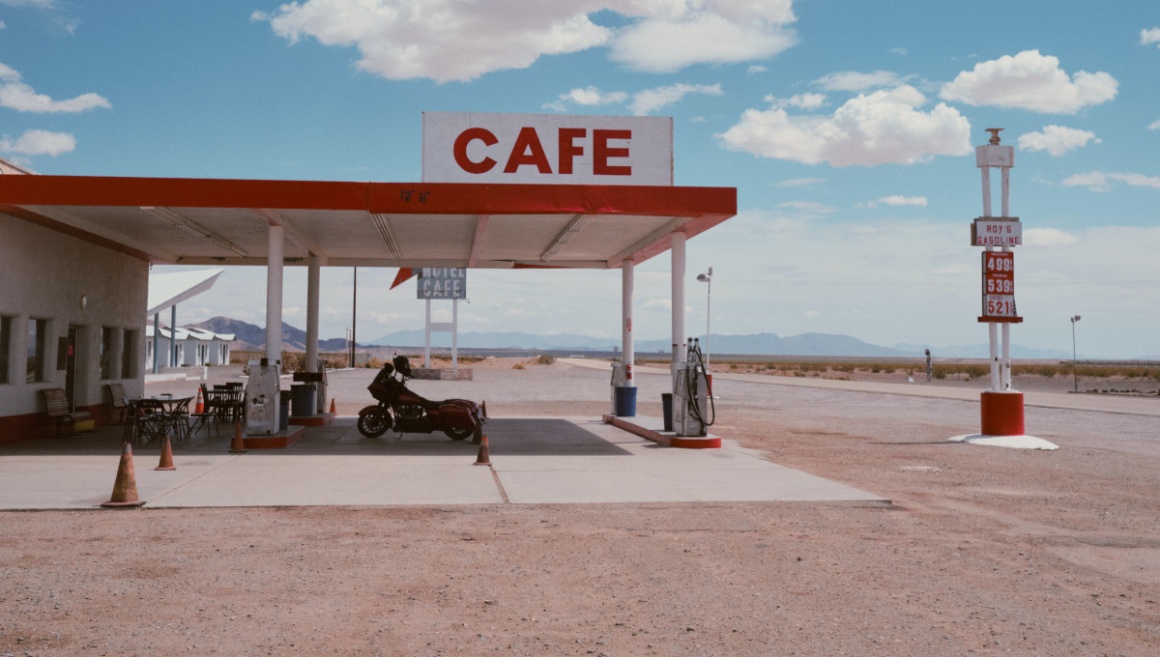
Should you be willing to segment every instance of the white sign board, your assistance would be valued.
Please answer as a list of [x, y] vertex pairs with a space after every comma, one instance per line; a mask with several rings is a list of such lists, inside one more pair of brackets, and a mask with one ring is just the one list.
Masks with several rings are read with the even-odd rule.
[[1017, 218], [998, 219], [984, 218], [977, 218], [972, 225], [971, 236], [973, 246], [1014, 247], [1022, 244], [1022, 226]]
[[421, 268], [419, 274], [417, 288], [417, 299], [452, 299], [459, 300], [466, 299], [466, 269], [458, 268]]
[[673, 123], [670, 117], [649, 117], [454, 113], [428, 112], [423, 114], [423, 182], [669, 186], [673, 185]]

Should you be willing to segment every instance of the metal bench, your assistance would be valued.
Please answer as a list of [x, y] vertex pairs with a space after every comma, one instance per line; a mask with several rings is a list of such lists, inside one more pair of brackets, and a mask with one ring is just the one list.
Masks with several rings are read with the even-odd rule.
[[66, 424], [74, 428], [79, 422], [93, 419], [91, 413], [84, 411], [71, 411], [64, 390], [57, 388], [40, 390], [44, 399], [48, 417], [55, 420], [57, 425], [56, 430], [58, 436], [61, 432], [62, 427]]

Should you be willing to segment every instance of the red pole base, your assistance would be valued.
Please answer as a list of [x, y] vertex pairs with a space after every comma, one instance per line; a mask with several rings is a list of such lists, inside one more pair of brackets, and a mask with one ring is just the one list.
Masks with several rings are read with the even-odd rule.
[[991, 436], [1010, 436], [1025, 435], [1024, 420], [1023, 394], [1019, 392], [996, 392], [986, 391], [981, 393], [980, 399], [981, 405], [981, 434]]

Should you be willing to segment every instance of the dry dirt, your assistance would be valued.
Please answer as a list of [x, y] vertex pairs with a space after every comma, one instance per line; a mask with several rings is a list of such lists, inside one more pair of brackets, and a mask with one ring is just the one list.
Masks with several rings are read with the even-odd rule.
[[[824, 423], [815, 413], [722, 407], [730, 437], [779, 463], [850, 484], [894, 500], [892, 505], [788, 503], [539, 506], [497, 505], [426, 508], [309, 508], [10, 513], [0, 515], [0, 657], [51, 655], [728, 655], [732, 656], [1155, 655], [1160, 645], [1160, 459], [1084, 445], [1045, 452], [969, 447], [932, 439], [948, 432], [933, 418]], [[606, 403], [494, 405], [492, 415], [601, 413]]]

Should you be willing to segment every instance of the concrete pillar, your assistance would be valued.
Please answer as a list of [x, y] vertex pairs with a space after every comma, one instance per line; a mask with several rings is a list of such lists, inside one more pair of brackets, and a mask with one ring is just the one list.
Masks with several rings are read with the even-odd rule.
[[282, 326], [284, 231], [282, 226], [271, 225], [268, 229], [267, 299], [266, 316], [266, 357], [272, 365], [281, 358]]
[[307, 321], [306, 326], [306, 358], [305, 367], [306, 371], [317, 372], [321, 370], [318, 364], [318, 356], [320, 300], [320, 260], [318, 256], [311, 256], [308, 261]]
[[671, 299], [672, 311], [672, 369], [675, 370], [686, 361], [687, 342], [686, 319], [685, 281], [686, 273], [686, 235], [682, 233], [672, 233], [671, 238], [671, 277], [672, 295]]
[[629, 387], [636, 387], [633, 373], [635, 353], [633, 328], [634, 262], [627, 260], [622, 263], [622, 361], [625, 365], [626, 381], [625, 385]]

